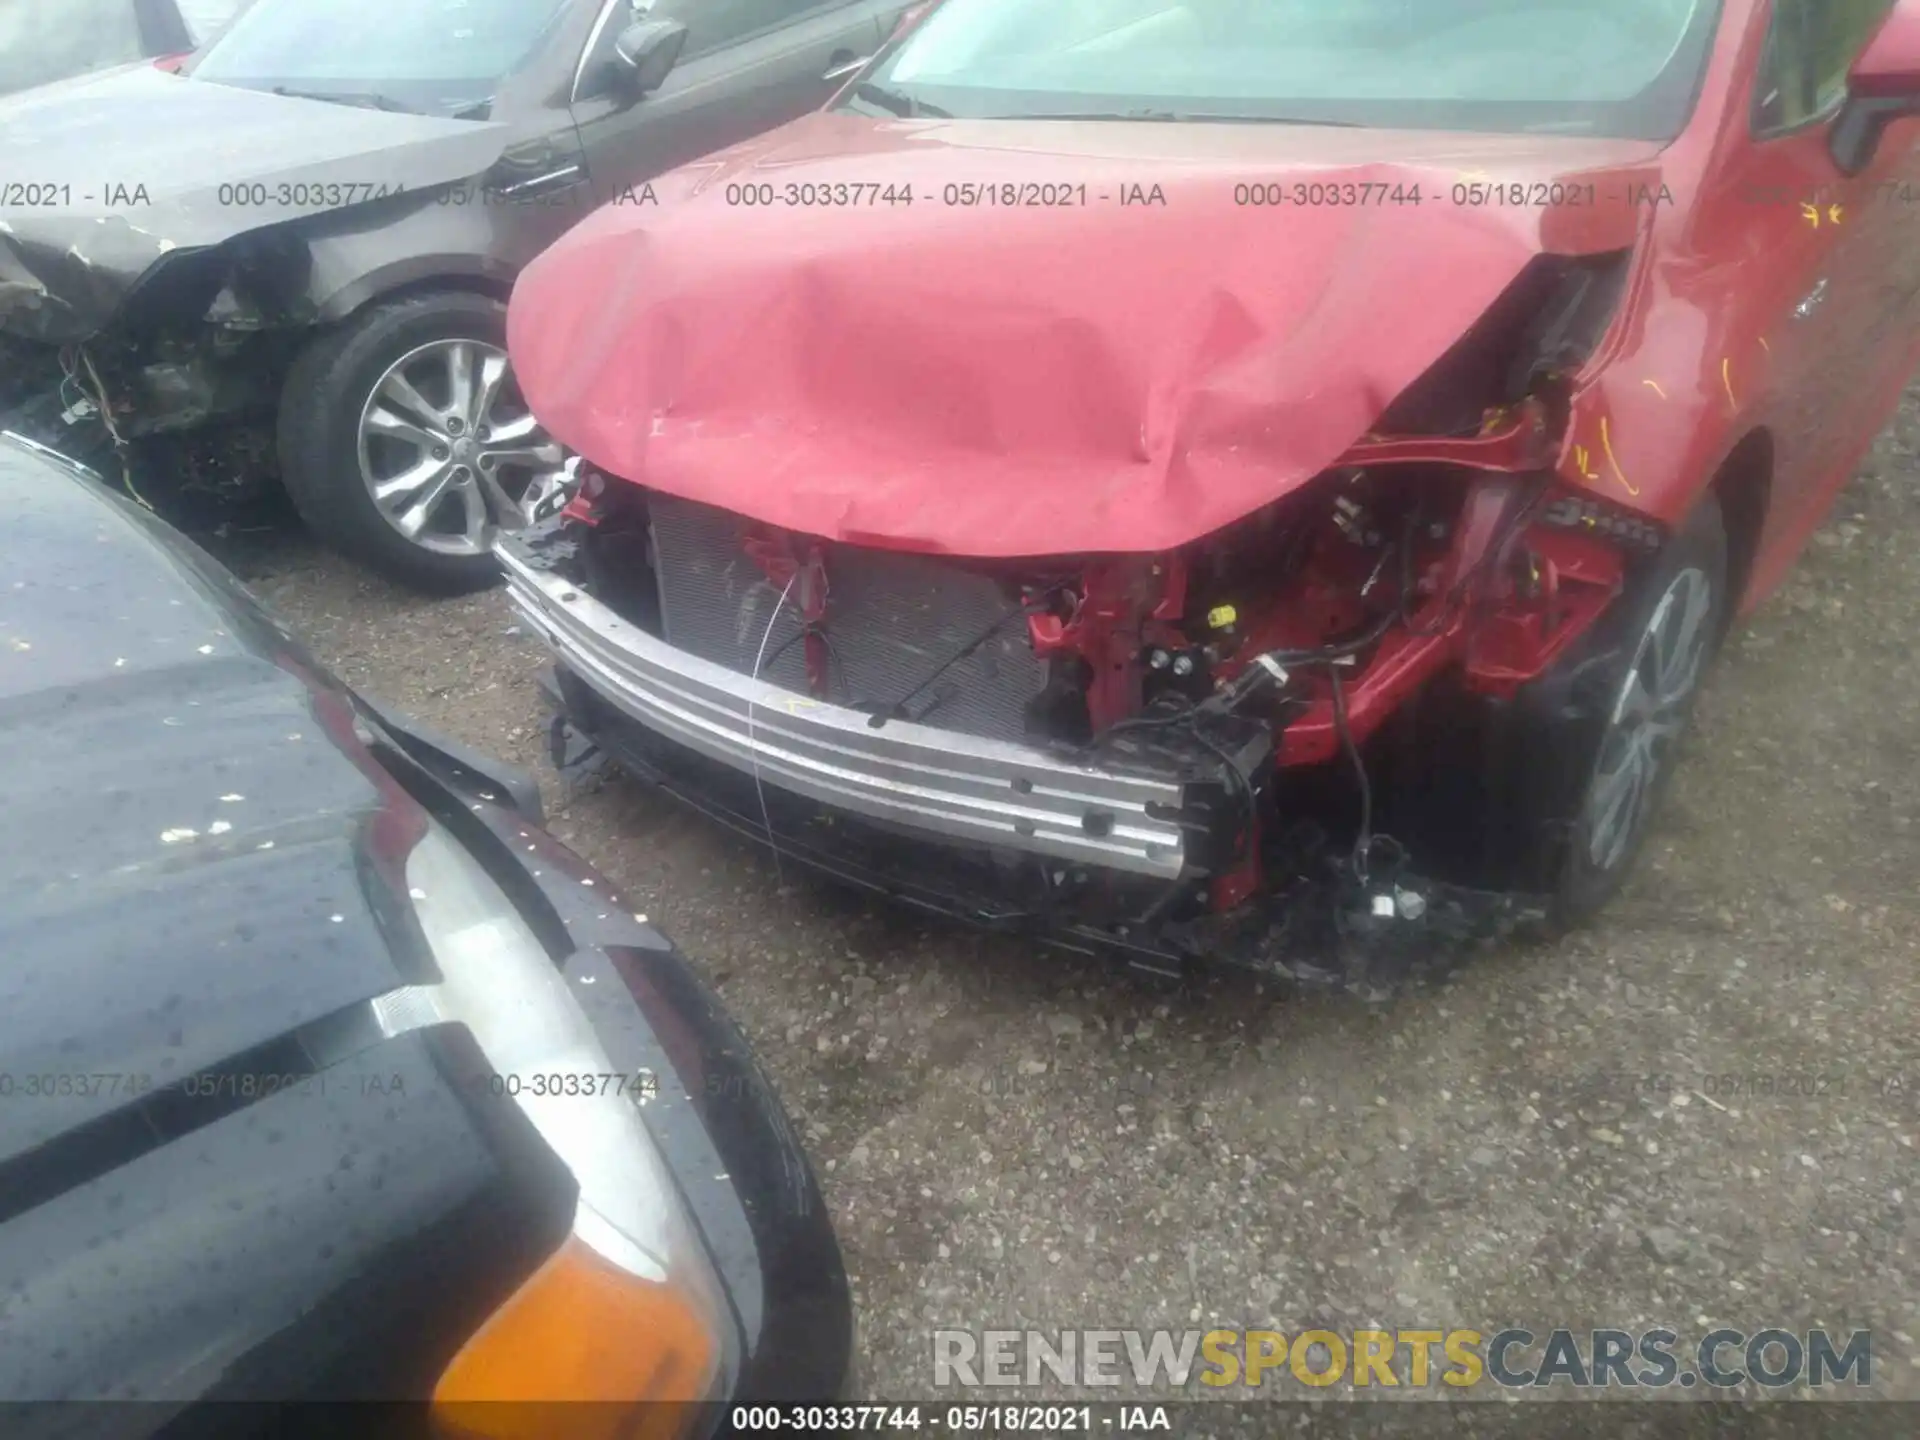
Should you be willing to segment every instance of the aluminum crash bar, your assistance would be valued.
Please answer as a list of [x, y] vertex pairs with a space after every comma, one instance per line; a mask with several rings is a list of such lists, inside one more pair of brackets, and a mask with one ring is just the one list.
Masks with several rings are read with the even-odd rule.
[[651, 731], [785, 790], [877, 820], [944, 837], [1168, 879], [1180, 877], [1186, 864], [1185, 836], [1174, 818], [1184, 796], [1178, 779], [1089, 766], [1044, 750], [871, 715], [788, 691], [684, 652], [623, 619], [577, 586], [537, 566], [517, 540], [503, 535], [496, 544], [513, 605], [564, 666], [614, 708]]

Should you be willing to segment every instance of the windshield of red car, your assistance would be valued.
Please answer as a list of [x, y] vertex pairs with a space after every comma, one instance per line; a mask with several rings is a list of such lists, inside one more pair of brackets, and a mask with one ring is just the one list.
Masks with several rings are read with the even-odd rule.
[[502, 79], [523, 64], [540, 45], [571, 0], [257, 0], [197, 60], [191, 73], [198, 80], [326, 97], [384, 97], [400, 107], [438, 113], [452, 112], [487, 100]]
[[1101, 118], [1290, 120], [1385, 127], [1534, 131], [1671, 139], [1690, 113], [1718, 17], [1718, 0], [1047, 0], [946, 0], [869, 75], [868, 94], [955, 116], [1092, 116]]

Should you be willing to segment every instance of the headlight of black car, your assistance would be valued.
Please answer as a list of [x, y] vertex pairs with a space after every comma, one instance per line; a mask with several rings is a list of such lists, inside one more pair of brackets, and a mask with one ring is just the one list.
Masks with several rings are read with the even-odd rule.
[[[650, 1077], [616, 1074], [595, 1031], [544, 948], [505, 893], [458, 842], [435, 822], [409, 856], [405, 870], [413, 904], [444, 978], [442, 983], [399, 991], [376, 1002], [383, 1024], [394, 1032], [454, 1021], [470, 1029], [496, 1078], [579, 1182], [577, 1209], [568, 1241], [466, 1343], [437, 1383], [432, 1413], [441, 1432], [490, 1440], [555, 1435], [683, 1436], [695, 1421], [695, 1403], [716, 1398], [727, 1367], [721, 1288], [641, 1115]], [[568, 1406], [563, 1427], [547, 1402], [584, 1402]]]

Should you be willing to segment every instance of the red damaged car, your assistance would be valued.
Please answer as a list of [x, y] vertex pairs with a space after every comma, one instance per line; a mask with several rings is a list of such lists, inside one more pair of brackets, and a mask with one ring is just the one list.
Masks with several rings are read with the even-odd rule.
[[585, 487], [555, 523], [502, 544], [513, 600], [556, 654], [562, 760], [600, 750], [803, 861], [931, 907], [1171, 970], [1208, 958], [1345, 981], [1522, 916], [1578, 921], [1610, 898], [1641, 845], [1725, 626], [1773, 587], [1898, 400], [1920, 337], [1920, 0], [947, 0], [889, 43], [828, 110], [674, 172], [643, 202], [597, 213], [525, 271], [511, 305], [510, 345], [524, 394], [552, 433], [585, 456]]

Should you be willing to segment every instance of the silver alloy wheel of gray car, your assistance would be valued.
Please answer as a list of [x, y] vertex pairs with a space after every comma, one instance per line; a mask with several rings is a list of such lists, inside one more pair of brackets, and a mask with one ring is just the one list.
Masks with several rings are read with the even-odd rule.
[[1704, 570], [1689, 567], [1677, 572], [1653, 610], [1620, 686], [1600, 748], [1599, 760], [1582, 816], [1583, 839], [1591, 862], [1602, 871], [1613, 868], [1628, 854], [1654, 800], [1674, 743], [1683, 729], [1712, 645], [1713, 586]]
[[358, 426], [359, 471], [377, 510], [395, 530], [414, 545], [449, 556], [486, 553], [494, 529], [517, 530], [530, 523], [545, 500], [566, 484], [564, 448], [548, 436], [513, 388], [506, 352], [485, 341], [456, 338], [431, 341], [402, 355], [381, 375], [364, 404]]

